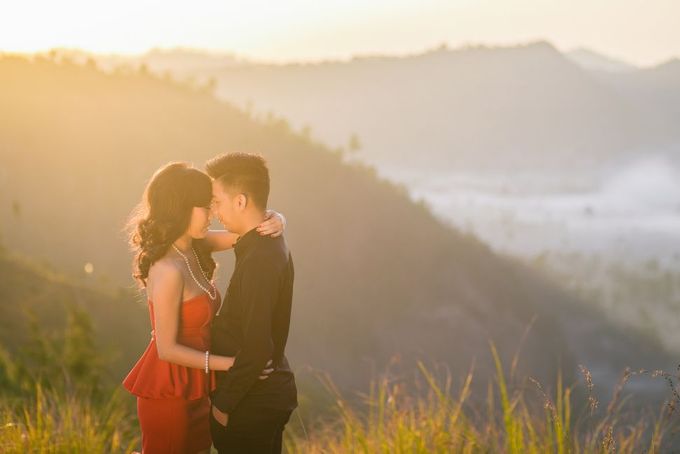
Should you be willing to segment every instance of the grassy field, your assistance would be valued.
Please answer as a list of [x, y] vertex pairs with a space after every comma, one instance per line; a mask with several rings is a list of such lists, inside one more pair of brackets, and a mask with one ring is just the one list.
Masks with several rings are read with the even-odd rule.
[[[633, 374], [646, 374], [652, 378], [663, 377], [674, 387], [673, 378], [659, 371], [625, 371], [610, 402], [603, 409], [592, 393], [587, 392], [587, 401], [578, 406], [586, 411], [578, 416], [574, 414], [573, 387], [564, 386], [559, 378], [553, 395], [549, 395], [541, 384], [529, 377], [523, 381], [531, 386], [511, 388], [506, 381], [506, 374], [494, 346], [490, 345], [497, 371], [494, 384], [489, 384], [485, 405], [470, 404], [473, 373], [467, 375], [460, 389], [453, 393], [451, 375], [439, 380], [421, 363], [418, 369], [428, 388], [426, 395], [421, 397], [405, 394], [402, 386], [387, 378], [375, 382], [365, 401], [366, 407], [361, 415], [356, 408], [350, 408], [329, 380], [326, 385], [337, 397], [338, 420], [307, 437], [296, 435], [289, 436], [285, 445], [290, 453], [479, 453], [665, 453], [674, 439], [673, 427], [680, 423], [676, 409], [678, 394], [670, 391], [671, 397], [655, 415], [643, 417], [642, 413], [630, 414], [626, 407], [623, 387]], [[593, 387], [589, 371], [583, 367], [583, 388], [591, 392]]]
[[[453, 390], [453, 376], [436, 373], [420, 363], [417, 377], [424, 385], [424, 392], [410, 392], [402, 381], [387, 376], [374, 381], [362, 404], [350, 404], [340, 393], [329, 376], [320, 374], [319, 379], [335, 400], [335, 417], [314, 425], [293, 417], [285, 433], [285, 450], [290, 453], [547, 453], [666, 453], [673, 442], [678, 443], [672, 428], [680, 423], [675, 378], [660, 371], [625, 371], [612, 399], [604, 406], [592, 393], [593, 385], [588, 370], [582, 368], [586, 402], [573, 402], [574, 386], [565, 386], [559, 378], [550, 394], [542, 384], [529, 377], [519, 381], [512, 379], [517, 358], [506, 368], [502, 363], [492, 343], [490, 349], [496, 365], [496, 376], [483, 399], [474, 399], [471, 390], [473, 371], [464, 376], [459, 389]], [[91, 356], [94, 352], [86, 350], [75, 352], [68, 346], [88, 335], [87, 318], [72, 316], [63, 338], [50, 344], [65, 347], [53, 351], [54, 363], [49, 365], [35, 343], [24, 361], [13, 360], [7, 352], [3, 352], [0, 367], [3, 393], [0, 399], [0, 452], [7, 453], [126, 453], [139, 449], [140, 441], [134, 409], [129, 398], [120, 387], [102, 384], [99, 372], [83, 368], [84, 364], [101, 367]], [[626, 407], [625, 384], [633, 374], [645, 374], [666, 380], [670, 386], [669, 399], [655, 415], [643, 417], [641, 413], [631, 415]], [[42, 367], [32, 366], [43, 373], [36, 373], [29, 367], [36, 358], [42, 358]], [[575, 415], [576, 406], [584, 410]]]

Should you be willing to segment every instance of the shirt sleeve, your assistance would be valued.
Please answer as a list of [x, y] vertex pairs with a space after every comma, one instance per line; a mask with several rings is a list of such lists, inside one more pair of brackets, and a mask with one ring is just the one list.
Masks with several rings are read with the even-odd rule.
[[265, 256], [254, 257], [244, 266], [241, 277], [240, 290], [240, 296], [244, 313], [243, 320], [243, 344], [241, 350], [236, 356], [233, 366], [226, 372], [212, 396], [212, 403], [222, 412], [229, 413], [235, 408], [251, 387], [259, 378], [266, 364], [271, 358], [273, 353], [272, 326], [272, 316], [274, 305], [279, 295], [281, 274], [274, 260]]

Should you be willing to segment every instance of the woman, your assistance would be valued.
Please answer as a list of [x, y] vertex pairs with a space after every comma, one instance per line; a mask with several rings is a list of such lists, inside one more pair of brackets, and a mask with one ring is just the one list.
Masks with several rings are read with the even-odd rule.
[[[170, 163], [157, 171], [146, 188], [143, 199], [130, 222], [130, 242], [136, 253], [133, 263], [134, 276], [146, 291], [152, 328], [150, 344], [122, 384], [137, 397], [137, 408], [142, 434], [143, 454], [209, 452], [211, 445], [209, 422], [209, 393], [214, 387], [213, 370], [229, 370], [235, 358], [209, 354], [210, 344], [210, 323], [220, 303], [220, 296], [212, 280], [216, 265], [211, 256], [212, 252], [231, 248], [238, 237], [230, 232], [209, 230], [212, 183], [206, 174], [184, 163]], [[269, 211], [267, 220], [258, 227], [259, 234], [277, 236], [283, 231], [283, 216]], [[265, 369], [259, 379], [266, 379], [272, 369]]]

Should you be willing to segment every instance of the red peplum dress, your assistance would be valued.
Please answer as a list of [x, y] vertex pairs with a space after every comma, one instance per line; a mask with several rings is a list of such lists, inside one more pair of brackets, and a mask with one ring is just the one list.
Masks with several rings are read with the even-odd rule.
[[[164, 361], [159, 358], [154, 335], [143, 354], [124, 380], [123, 385], [128, 391], [137, 396], [137, 407], [142, 435], [142, 454], [150, 454], [193, 453], [210, 448], [211, 444], [209, 421], [210, 407], [209, 392], [215, 388], [214, 371], [205, 374], [204, 369], [192, 368]], [[219, 305], [220, 295], [213, 302], [206, 292], [184, 301], [182, 305], [177, 339], [179, 343], [203, 352], [210, 349], [210, 324]], [[148, 300], [152, 328], [156, 329], [152, 302]]]

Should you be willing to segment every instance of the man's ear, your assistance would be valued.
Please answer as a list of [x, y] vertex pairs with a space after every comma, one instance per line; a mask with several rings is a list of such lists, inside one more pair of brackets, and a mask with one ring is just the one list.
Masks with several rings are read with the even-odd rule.
[[242, 193], [241, 193], [237, 195], [237, 203], [239, 208], [241, 209], [245, 209], [248, 205], [248, 199], [246, 195]]

